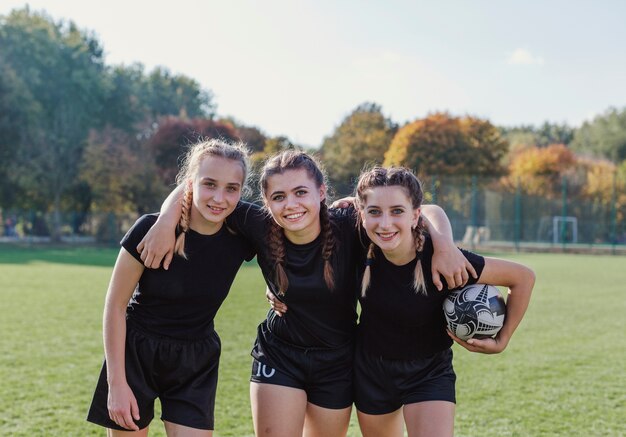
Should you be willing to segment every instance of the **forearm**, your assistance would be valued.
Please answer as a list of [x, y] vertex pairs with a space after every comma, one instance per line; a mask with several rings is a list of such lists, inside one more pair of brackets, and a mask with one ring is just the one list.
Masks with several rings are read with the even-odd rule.
[[532, 290], [534, 283], [534, 274], [533, 279], [524, 281], [509, 288], [507, 300], [507, 308], [505, 322], [498, 335], [503, 340], [508, 344], [515, 331], [521, 322], [528, 307]]
[[507, 344], [523, 318], [528, 307], [532, 291], [535, 281], [535, 275], [533, 271], [525, 266], [511, 261], [494, 258], [485, 257], [485, 266], [478, 282], [508, 287], [507, 310], [504, 325], [498, 334], [497, 338]]
[[114, 307], [114, 304], [107, 302], [105, 309], [103, 320], [103, 335], [107, 373], [107, 380], [109, 384], [126, 383], [125, 364], [126, 321], [125, 308]]
[[422, 216], [424, 217], [427, 228], [430, 235], [433, 240], [434, 244], [441, 243], [449, 243], [454, 244], [453, 232], [452, 229], [451, 224], [445, 212], [440, 206], [430, 204], [432, 205], [423, 205], [421, 209]]
[[184, 194], [184, 189], [182, 185], [176, 187], [168, 196], [162, 204], [159, 217], [157, 221], [162, 224], [172, 228], [175, 228], [179, 221], [182, 213], [182, 197]]

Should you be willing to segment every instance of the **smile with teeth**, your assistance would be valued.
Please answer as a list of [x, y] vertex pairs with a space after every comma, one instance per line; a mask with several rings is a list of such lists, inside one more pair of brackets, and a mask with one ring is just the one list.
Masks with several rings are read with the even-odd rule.
[[220, 213], [224, 211], [227, 208], [222, 208], [214, 206], [208, 205], [209, 209], [214, 212], [216, 213]]
[[398, 232], [388, 232], [384, 233], [377, 233], [380, 239], [385, 240], [389, 240], [393, 238], [397, 233]]
[[302, 212], [298, 212], [300, 213], [295, 213], [283, 216], [288, 220], [292, 220], [290, 221], [296, 220], [303, 216], [306, 213]]

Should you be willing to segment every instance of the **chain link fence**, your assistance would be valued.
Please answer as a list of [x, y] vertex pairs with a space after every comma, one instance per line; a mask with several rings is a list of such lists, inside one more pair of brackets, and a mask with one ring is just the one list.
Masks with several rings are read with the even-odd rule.
[[[609, 174], [601, 181], [591, 186], [574, 177], [555, 181], [551, 179], [509, 182], [500, 178], [456, 177], [421, 177], [427, 202], [437, 204], [444, 208], [450, 219], [455, 237], [464, 247], [527, 250], [585, 251], [592, 250], [626, 253], [626, 181], [619, 180], [617, 176]], [[69, 243], [94, 243], [115, 245], [137, 218], [137, 214], [91, 213], [64, 212], [57, 218], [61, 224], [58, 241]], [[0, 210], [3, 225], [0, 231], [0, 242], [51, 242], [56, 218], [52, 214], [33, 211]]]

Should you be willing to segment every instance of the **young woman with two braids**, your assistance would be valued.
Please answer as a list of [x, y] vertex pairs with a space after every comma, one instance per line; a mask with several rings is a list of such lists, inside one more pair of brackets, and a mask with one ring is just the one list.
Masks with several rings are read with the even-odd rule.
[[[240, 204], [228, 220], [229, 225], [251, 242], [257, 251], [258, 261], [271, 294], [290, 308], [282, 318], [271, 310], [258, 328], [257, 337], [252, 351], [253, 361], [250, 391], [255, 434], [266, 436], [346, 436], [353, 400], [353, 359], [357, 312], [359, 261], [365, 257], [356, 229], [356, 213], [354, 209], [329, 210], [326, 205], [327, 197], [326, 178], [319, 164], [308, 154], [300, 151], [288, 150], [269, 158], [261, 171], [260, 186], [264, 204], [262, 208], [249, 204]], [[466, 260], [453, 246], [448, 219], [439, 207], [425, 207], [434, 223], [433, 229], [443, 229], [442, 233], [433, 231], [437, 241], [440, 270], [451, 284], [462, 285], [467, 279]], [[147, 236], [141, 248], [147, 266], [158, 266], [164, 255], [166, 265], [172, 245], [172, 230], [178, 219], [178, 194], [176, 190], [167, 200], [159, 220]]]
[[[106, 297], [103, 321], [105, 360], [87, 419], [106, 428], [109, 436], [134, 435], [146, 436], [154, 414], [154, 400], [160, 398], [165, 429], [169, 436], [211, 437], [214, 426], [214, 409], [221, 347], [219, 338], [214, 329], [214, 318], [227, 294], [242, 262], [253, 258], [255, 253], [249, 242], [227, 229], [224, 222], [239, 202], [248, 171], [247, 151], [243, 145], [211, 140], [192, 145], [176, 180], [184, 189], [182, 216], [180, 220], [175, 256], [168, 269], [145, 269], [136, 247], [157, 219], [156, 213], [140, 217], [123, 238]], [[182, 358], [186, 366], [179, 365]]]
[[462, 252], [478, 273], [478, 278], [469, 281], [509, 287], [506, 322], [496, 338], [460, 340], [447, 331], [442, 306], [449, 290], [439, 291], [433, 282], [431, 267], [433, 256], [433, 241], [423, 225], [422, 206], [423, 195], [420, 182], [409, 169], [376, 167], [360, 175], [356, 191], [356, 202], [359, 212], [359, 221], [369, 240], [366, 258], [360, 266], [360, 300], [361, 308], [354, 363], [355, 404], [363, 437], [403, 437], [405, 426], [409, 437], [426, 436], [452, 436], [454, 428], [455, 394], [455, 375], [452, 365], [452, 339], [470, 351], [489, 354], [498, 353], [504, 350], [526, 311], [534, 283], [534, 273], [520, 264], [498, 259], [483, 257], [470, 252]]

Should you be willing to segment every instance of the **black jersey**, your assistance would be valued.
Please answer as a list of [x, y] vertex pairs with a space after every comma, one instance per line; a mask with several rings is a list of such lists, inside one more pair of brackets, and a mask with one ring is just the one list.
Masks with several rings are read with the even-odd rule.
[[229, 222], [243, 235], [249, 238], [257, 251], [257, 258], [265, 279], [269, 287], [279, 299], [287, 304], [289, 310], [280, 318], [271, 309], [264, 322], [271, 333], [284, 341], [297, 346], [334, 348], [346, 344], [354, 339], [357, 316], [356, 310], [357, 262], [357, 251], [362, 251], [356, 235], [356, 217], [354, 209], [338, 210], [331, 210], [331, 227], [336, 242], [331, 259], [334, 274], [335, 288], [331, 291], [326, 285], [323, 274], [324, 262], [322, 258], [322, 235], [309, 243], [301, 245], [294, 244], [285, 239], [286, 252], [285, 269], [290, 284], [284, 295], [278, 296], [275, 280], [274, 263], [267, 244], [268, 238], [268, 227], [273, 219], [258, 206], [244, 203], [229, 218]]
[[[397, 266], [388, 261], [377, 247], [371, 270], [371, 281], [365, 297], [360, 297], [361, 311], [358, 332], [360, 342], [369, 353], [389, 359], [409, 360], [430, 355], [450, 347], [453, 343], [446, 331], [446, 324], [442, 306], [444, 300], [451, 292], [444, 283], [444, 290], [438, 291], [432, 281], [431, 266], [433, 247], [431, 239], [427, 235], [423, 250], [417, 256], [421, 259], [427, 293], [416, 293], [413, 287], [414, 275], [417, 258], [404, 266]], [[474, 267], [479, 277], [484, 267], [484, 258], [468, 251], [461, 251]], [[477, 282], [474, 278], [470, 277], [468, 285]], [[364, 264], [359, 270], [364, 271]]]
[[[188, 259], [175, 255], [168, 270], [160, 269], [145, 269], [140, 279], [127, 308], [127, 319], [149, 333], [177, 339], [198, 339], [207, 337], [213, 332], [215, 315], [227, 295], [238, 270], [244, 260], [251, 260], [255, 252], [247, 240], [228, 231], [227, 227], [223, 226], [215, 235], [202, 235], [190, 229], [185, 238], [185, 249]], [[156, 221], [158, 215], [153, 214], [140, 217], [123, 238], [120, 244], [141, 263], [140, 256], [136, 249], [137, 245]]]

